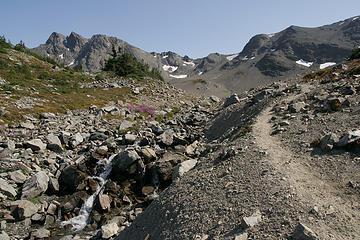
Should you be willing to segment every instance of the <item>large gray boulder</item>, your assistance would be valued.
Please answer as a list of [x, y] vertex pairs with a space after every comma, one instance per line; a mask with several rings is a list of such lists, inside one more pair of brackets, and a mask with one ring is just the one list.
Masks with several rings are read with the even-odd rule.
[[32, 151], [37, 152], [42, 151], [46, 149], [46, 144], [45, 144], [39, 139], [32, 139], [34, 140], [27, 141], [25, 144], [25, 146], [32, 149]]
[[171, 146], [173, 144], [174, 136], [174, 131], [170, 129], [167, 129], [169, 130], [165, 130], [160, 136], [159, 135], [161, 143], [167, 146]]
[[57, 153], [61, 153], [63, 151], [60, 139], [55, 135], [53, 134], [49, 134], [46, 138], [48, 142], [47, 147], [48, 149]]
[[113, 163], [112, 164], [113, 166], [112, 173], [114, 175], [127, 173], [125, 174], [134, 174], [139, 173], [143, 171], [144, 165], [140, 157], [135, 150], [126, 150], [121, 152], [113, 159]]
[[1, 178], [0, 179], [0, 191], [2, 191], [6, 196], [11, 197], [16, 197], [17, 194], [15, 189], [10, 185], [9, 184], [7, 181]]
[[21, 197], [23, 199], [28, 198], [32, 198], [40, 195], [46, 191], [48, 187], [49, 178], [46, 173], [40, 171], [30, 177], [24, 184], [22, 188], [22, 192]]
[[27, 200], [18, 200], [11, 203], [12, 214], [16, 219], [21, 220], [26, 219], [24, 218], [29, 218], [37, 212], [39, 208], [33, 203]]
[[102, 232], [102, 237], [103, 239], [107, 239], [117, 234], [119, 229], [118, 225], [114, 222], [107, 224], [102, 226], [101, 228]]
[[196, 166], [197, 162], [197, 160], [195, 159], [191, 159], [189, 160], [188, 160], [178, 164], [174, 170], [173, 179], [176, 179], [182, 177], [185, 173], [189, 171]]

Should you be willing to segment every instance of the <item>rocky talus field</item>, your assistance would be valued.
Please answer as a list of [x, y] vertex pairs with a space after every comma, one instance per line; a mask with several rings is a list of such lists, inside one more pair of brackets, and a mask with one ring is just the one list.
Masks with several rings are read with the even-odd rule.
[[90, 74], [51, 64], [31, 55], [11, 49], [0, 51], [0, 239], [53, 239], [184, 240], [210, 240], [285, 239], [303, 240], [312, 239], [360, 239], [360, 74], [360, 60], [343, 62], [322, 70], [232, 95], [226, 98], [192, 96], [163, 81], [147, 78], [139, 80], [117, 77], [109, 73]]

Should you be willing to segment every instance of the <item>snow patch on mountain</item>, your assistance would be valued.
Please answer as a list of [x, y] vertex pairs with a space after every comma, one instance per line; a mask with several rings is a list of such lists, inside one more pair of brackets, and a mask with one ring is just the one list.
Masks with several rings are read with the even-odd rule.
[[274, 34], [269, 34], [267, 35], [270, 39], [271, 38], [276, 35]]
[[193, 67], [195, 66], [195, 63], [193, 62], [188, 62], [184, 61], [183, 65], [185, 66], [189, 65]]
[[355, 17], [351, 20], [354, 21], [356, 20], [359, 19], [359, 17]]
[[334, 62], [325, 62], [327, 63], [320, 64], [320, 69], [322, 69], [326, 68], [330, 66], [336, 65], [336, 63]]
[[187, 77], [187, 75], [174, 75], [170, 74], [169, 76], [173, 78], [182, 79]]
[[246, 56], [241, 59], [244, 61], [245, 61], [249, 59], [248, 56]]
[[75, 59], [73, 59], [71, 63], [68, 64], [68, 66], [70, 66], [74, 65], [75, 61]]
[[239, 55], [240, 54], [235, 54], [233, 55], [228, 56], [225, 58], [229, 61], [231, 61]]
[[199, 72], [198, 75], [202, 75], [203, 73], [204, 72]]
[[162, 67], [164, 71], [167, 71], [171, 73], [175, 72], [178, 68], [177, 66], [163, 65], [163, 67]]
[[64, 58], [64, 54], [60, 54], [59, 56], [62, 60]]
[[309, 67], [313, 65], [313, 62], [309, 62], [302, 59], [299, 60], [295, 62], [298, 64], [306, 67]]
[[166, 55], [162, 57], [163, 59], [168, 58], [168, 55]]

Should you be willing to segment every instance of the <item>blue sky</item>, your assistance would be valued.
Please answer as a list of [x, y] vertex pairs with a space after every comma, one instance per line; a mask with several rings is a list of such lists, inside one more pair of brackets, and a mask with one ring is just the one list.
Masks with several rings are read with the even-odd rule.
[[246, 0], [150, 0], [96, 0], [64, 0], [60, 1], [40, 0], [4, 0], [1, 5], [0, 24], [0, 35], [5, 35], [13, 44], [23, 40], [28, 47], [33, 47], [45, 42], [52, 32], [58, 32], [68, 36], [73, 31], [88, 38], [95, 34], [104, 34], [114, 36], [126, 41], [133, 45], [150, 52], [173, 51], [181, 55], [187, 55], [194, 58], [207, 56], [209, 53], [216, 52], [227, 54], [240, 52], [249, 39], [256, 34], [278, 32], [291, 25], [310, 27], [320, 26], [355, 16], [360, 15], [360, 0], [337, 1], [339, 0], [303, 0], [299, 1], [279, 0], [275, 1], [263, 0], [254, 1]]

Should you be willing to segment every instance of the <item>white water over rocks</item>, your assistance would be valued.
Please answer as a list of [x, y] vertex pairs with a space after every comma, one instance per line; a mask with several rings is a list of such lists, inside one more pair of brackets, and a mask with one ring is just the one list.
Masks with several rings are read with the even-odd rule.
[[105, 170], [101, 173], [99, 177], [93, 177], [100, 180], [100, 183], [98, 188], [94, 194], [92, 195], [85, 201], [80, 210], [79, 215], [67, 221], [62, 222], [62, 226], [68, 225], [70, 224], [73, 226], [72, 229], [75, 232], [80, 231], [86, 227], [88, 219], [92, 210], [95, 198], [96, 198], [99, 193], [103, 192], [104, 187], [107, 181], [107, 177], [108, 177], [112, 169], [112, 165], [111, 163], [113, 159], [117, 154], [113, 154], [110, 158], [100, 161], [99, 164], [104, 164], [105, 166]]

